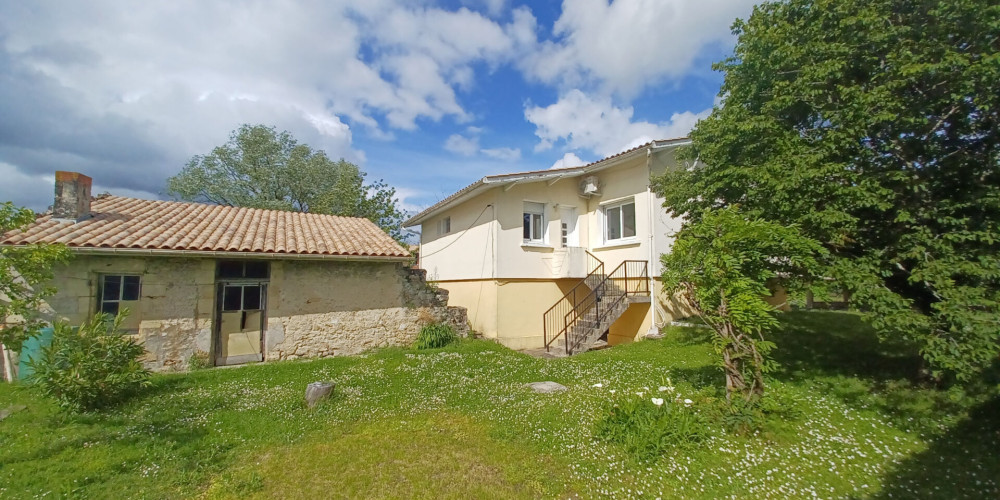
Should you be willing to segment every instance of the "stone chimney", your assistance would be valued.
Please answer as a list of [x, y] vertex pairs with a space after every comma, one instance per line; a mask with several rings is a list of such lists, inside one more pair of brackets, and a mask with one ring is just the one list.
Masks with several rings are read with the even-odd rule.
[[91, 206], [91, 194], [92, 178], [77, 172], [57, 171], [55, 175], [55, 198], [52, 218], [78, 221], [90, 216]]

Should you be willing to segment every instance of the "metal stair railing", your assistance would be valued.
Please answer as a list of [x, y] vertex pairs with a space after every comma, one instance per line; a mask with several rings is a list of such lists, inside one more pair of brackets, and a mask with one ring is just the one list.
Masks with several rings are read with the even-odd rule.
[[[615, 320], [622, 315], [627, 307], [626, 300], [629, 295], [649, 295], [648, 262], [639, 260], [625, 260], [609, 275], [603, 275], [603, 263], [544, 314], [544, 340], [547, 351], [553, 342], [562, 337], [567, 355], [571, 355], [592, 342]], [[577, 288], [584, 284], [588, 285], [591, 291], [580, 299], [577, 295]], [[561, 324], [553, 324], [551, 315], [556, 311], [563, 311]]]
[[566, 331], [562, 320], [566, 314], [580, 306], [582, 300], [590, 294], [592, 289], [604, 280], [604, 263], [588, 251], [586, 251], [588, 275], [572, 288], [568, 292], [543, 314], [543, 335], [545, 347], [547, 351], [550, 345]]

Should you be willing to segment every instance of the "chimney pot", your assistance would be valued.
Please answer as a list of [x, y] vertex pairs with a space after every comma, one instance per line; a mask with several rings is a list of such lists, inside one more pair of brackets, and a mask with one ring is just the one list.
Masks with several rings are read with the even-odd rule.
[[61, 219], [79, 221], [89, 216], [91, 211], [91, 194], [92, 178], [77, 172], [57, 171], [55, 175], [55, 198], [52, 215], [53, 219]]

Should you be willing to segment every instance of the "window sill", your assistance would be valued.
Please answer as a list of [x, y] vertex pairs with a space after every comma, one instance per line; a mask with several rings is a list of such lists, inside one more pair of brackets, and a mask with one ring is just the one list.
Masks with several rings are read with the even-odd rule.
[[640, 240], [637, 238], [630, 238], [626, 239], [618, 240], [611, 242], [605, 243], [604, 245], [593, 247], [592, 250], [597, 251], [613, 249], [617, 248], [637, 246], [640, 244]]
[[554, 250], [553, 246], [548, 244], [533, 242], [522, 242], [521, 246], [522, 248], [539, 249], [543, 249]]

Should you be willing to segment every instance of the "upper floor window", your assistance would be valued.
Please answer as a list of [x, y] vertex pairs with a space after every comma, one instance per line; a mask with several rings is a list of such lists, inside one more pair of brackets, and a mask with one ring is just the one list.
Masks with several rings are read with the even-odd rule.
[[451, 220], [450, 215], [440, 220], [439, 224], [440, 234], [445, 235], [451, 233]]
[[527, 243], [544, 243], [544, 204], [532, 202], [524, 202], [523, 219], [523, 240]]
[[131, 306], [130, 302], [138, 302], [141, 292], [141, 283], [140, 276], [136, 275], [114, 275], [108, 274], [101, 276], [99, 284], [99, 312], [106, 313], [112, 315], [117, 315], [121, 309]]
[[606, 205], [603, 208], [605, 223], [605, 242], [613, 242], [636, 237], [636, 215], [634, 198], [615, 203]]

